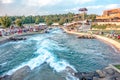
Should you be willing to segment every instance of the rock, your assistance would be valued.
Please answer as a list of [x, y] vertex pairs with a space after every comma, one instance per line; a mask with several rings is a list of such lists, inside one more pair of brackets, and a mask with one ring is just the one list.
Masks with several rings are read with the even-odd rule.
[[94, 72], [89, 72], [81, 74], [84, 76], [82, 77], [84, 77], [88, 80], [92, 80], [92, 79], [95, 74]]
[[105, 78], [105, 72], [103, 71], [97, 70], [96, 72], [99, 76], [101, 78]]
[[70, 67], [68, 65], [66, 68], [66, 71], [72, 74], [73, 75], [77, 72]]
[[94, 72], [77, 72], [76, 74], [75, 72], [75, 77], [79, 78], [81, 80], [92, 80], [92, 79], [95, 74]]
[[78, 72], [74, 74], [75, 76], [76, 77], [80, 79], [82, 78], [82, 73], [80, 72]]
[[12, 80], [24, 80], [24, 78], [30, 74], [31, 70], [29, 66], [25, 66], [21, 68], [12, 74], [11, 79]]
[[83, 76], [81, 80], [88, 80], [84, 77]]
[[77, 38], [82, 38], [82, 36], [78, 36]]
[[10, 75], [6, 75], [2, 77], [0, 77], [0, 80], [11, 80], [11, 76]]
[[91, 35], [79, 35], [78, 38], [81, 39], [95, 39], [95, 37]]
[[109, 68], [104, 70], [108, 73], [106, 74], [108, 74], [112, 75], [116, 73], [115, 72], [113, 69]]
[[93, 77], [93, 80], [99, 80], [99, 78], [95, 77]]
[[114, 77], [110, 80], [120, 80], [120, 77]]

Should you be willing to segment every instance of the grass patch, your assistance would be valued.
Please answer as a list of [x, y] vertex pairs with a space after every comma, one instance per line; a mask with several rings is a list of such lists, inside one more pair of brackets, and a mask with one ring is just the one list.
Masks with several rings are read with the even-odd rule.
[[116, 68], [120, 70], [120, 65], [114, 65]]
[[107, 27], [107, 25], [93, 25], [90, 27], [97, 29], [106, 29]]

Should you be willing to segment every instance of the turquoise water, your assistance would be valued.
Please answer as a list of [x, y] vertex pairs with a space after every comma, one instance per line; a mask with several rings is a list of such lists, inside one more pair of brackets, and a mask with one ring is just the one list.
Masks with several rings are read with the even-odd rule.
[[26, 36], [24, 36], [28, 39], [24, 41], [17, 41], [15, 42], [11, 41], [0, 45], [0, 75], [5, 74], [11, 74], [18, 69], [26, 65], [28, 65], [32, 70], [32, 74], [27, 77], [26, 80], [69, 80], [73, 80], [73, 78], [72, 77], [68, 77], [68, 74], [64, 73], [64, 69], [65, 70], [67, 66], [69, 66], [75, 70], [81, 72], [89, 72], [94, 71], [98, 69], [102, 69], [107, 66], [109, 65], [107, 64], [114, 63], [120, 61], [119, 58], [120, 56], [118, 52], [116, 52], [116, 50], [110, 46], [98, 40], [94, 39], [78, 39], [76, 36], [67, 34], [65, 33], [61, 30], [57, 28], [51, 30], [50, 33], [38, 34]]

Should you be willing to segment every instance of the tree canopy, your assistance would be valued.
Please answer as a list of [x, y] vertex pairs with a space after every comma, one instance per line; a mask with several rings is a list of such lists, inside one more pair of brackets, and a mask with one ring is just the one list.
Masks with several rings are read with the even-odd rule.
[[37, 17], [35, 20], [35, 24], [39, 24], [40, 22], [40, 17]]
[[[68, 23], [74, 21], [82, 20], [82, 14], [78, 14], [70, 13], [70, 12], [66, 14], [62, 14], [48, 15], [39, 16], [41, 15], [34, 16], [30, 15], [31, 16], [23, 16], [25, 15], [21, 16], [8, 16], [10, 17], [6, 16], [0, 18], [0, 22], [3, 27], [9, 27], [11, 24], [11, 22], [16, 22], [14, 23], [18, 26], [22, 26], [22, 24], [35, 24], [33, 23], [37, 24], [42, 23], [46, 23], [47, 25], [51, 25], [53, 23], [59, 23], [61, 25], [65, 23]], [[94, 21], [97, 15], [93, 14], [87, 15], [86, 13], [85, 15], [85, 19], [92, 19], [90, 20]]]
[[22, 20], [20, 19], [16, 19], [15, 22], [16, 25], [20, 27], [22, 27]]
[[63, 25], [65, 23], [65, 19], [62, 17], [59, 22], [59, 25]]
[[2, 26], [6, 28], [10, 27], [11, 23], [11, 20], [8, 16], [4, 16], [0, 18], [0, 22]]

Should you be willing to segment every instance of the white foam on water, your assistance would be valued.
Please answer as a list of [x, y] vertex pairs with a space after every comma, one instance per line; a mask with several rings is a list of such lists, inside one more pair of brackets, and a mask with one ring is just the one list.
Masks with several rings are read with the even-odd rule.
[[34, 54], [38, 54], [38, 56], [34, 58], [33, 58], [27, 62], [22, 63], [21, 65], [17, 66], [13, 69], [7, 72], [7, 74], [11, 75], [12, 73], [21, 68], [27, 65], [32, 69], [30, 70], [32, 70], [37, 67], [43, 64], [43, 63], [47, 63], [51, 68], [57, 72], [60, 72], [65, 70], [67, 66], [68, 66], [75, 70], [73, 66], [72, 66], [66, 61], [62, 59], [58, 59], [56, 55], [54, 54], [56, 53], [52, 53], [51, 50], [55, 49], [59, 49], [60, 48], [57, 44], [57, 43], [48, 39], [39, 37], [32, 37], [34, 38], [30, 38], [29, 40], [33, 40], [37, 42], [36, 46], [37, 50]]
[[67, 75], [66, 80], [79, 80], [77, 77], [73, 76], [70, 74], [68, 74], [68, 77]]
[[63, 31], [58, 30], [60, 31], [54, 31], [50, 33], [61, 33]]
[[6, 62], [2, 63], [1, 62], [0, 66], [4, 66], [8, 63]]
[[48, 64], [50, 64], [48, 65], [56, 71], [59, 72], [65, 70], [67, 66], [70, 66], [65, 60], [59, 59], [53, 54], [50, 52], [44, 49], [40, 49], [36, 52], [39, 52], [40, 55], [38, 56], [42, 57], [40, 58], [44, 60], [44, 62], [46, 62]]
[[40, 51], [40, 55], [38, 57], [34, 58], [29, 61], [24, 63], [17, 67], [11, 70], [6, 74], [10, 74], [9, 75], [11, 74], [17, 70], [25, 66], [26, 65], [28, 65], [31, 69], [35, 69], [34, 68], [39, 66], [45, 62], [47, 62], [47, 64], [50, 64], [48, 65], [56, 71], [59, 72], [65, 70], [67, 66], [70, 66], [66, 61], [62, 60], [57, 60], [55, 56], [46, 50], [44, 49], [40, 49], [37, 51]]
[[21, 45], [23, 44], [17, 44], [19, 45], [15, 45], [14, 48], [17, 49], [23, 46]]

